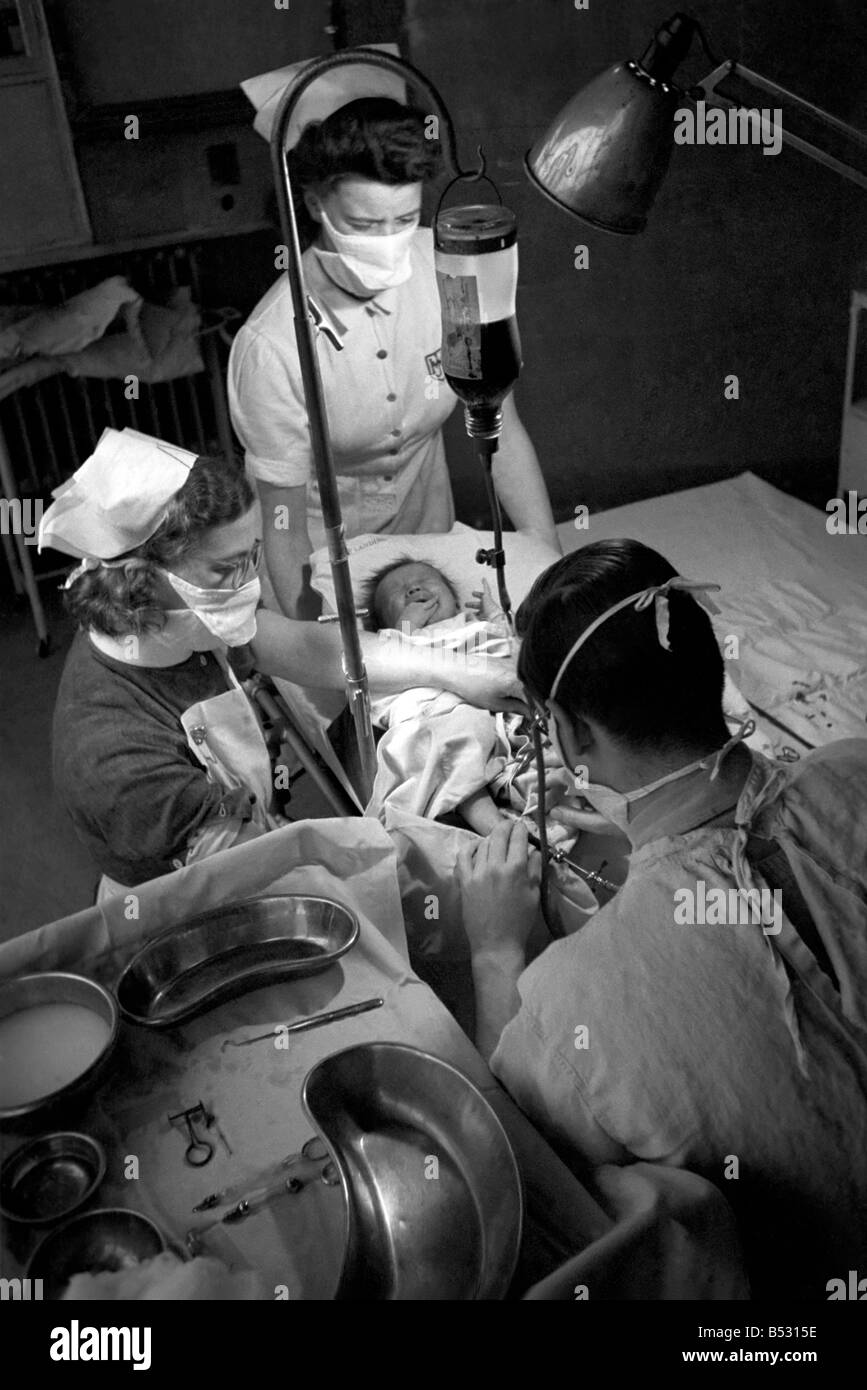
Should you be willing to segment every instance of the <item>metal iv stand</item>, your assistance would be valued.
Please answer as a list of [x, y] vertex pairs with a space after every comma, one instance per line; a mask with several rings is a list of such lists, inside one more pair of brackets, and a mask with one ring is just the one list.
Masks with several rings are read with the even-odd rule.
[[343, 648], [343, 670], [360, 753], [364, 801], [369, 800], [375, 776], [376, 757], [371, 720], [369, 691], [356, 617], [349, 562], [330, 439], [326, 409], [302, 267], [300, 246], [285, 141], [292, 112], [305, 89], [325, 72], [359, 62], [393, 72], [420, 91], [439, 121], [439, 139], [448, 171], [461, 178], [477, 178], [480, 171], [461, 172], [457, 159], [455, 132], [451, 118], [436, 88], [411, 64], [374, 49], [355, 48], [312, 60], [286, 89], [277, 111], [271, 137], [271, 160], [282, 233], [288, 256], [286, 271], [292, 298], [296, 341], [311, 435], [312, 449], [320, 493]]

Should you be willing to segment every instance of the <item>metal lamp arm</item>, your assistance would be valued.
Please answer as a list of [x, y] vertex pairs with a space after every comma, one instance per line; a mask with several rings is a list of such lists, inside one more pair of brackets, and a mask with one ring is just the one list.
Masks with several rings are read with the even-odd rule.
[[[717, 89], [726, 78], [740, 78], [773, 98], [783, 109], [787, 106], [853, 141], [867, 151], [867, 135], [775, 82], [732, 60], [724, 60], [686, 94], [692, 99], [707, 99], [717, 107], [736, 108], [743, 107], [746, 103], [727, 97]], [[835, 157], [817, 145], [787, 130], [783, 120], [781, 126], [781, 137], [784, 142], [863, 188], [867, 188], [867, 158], [863, 170]]]

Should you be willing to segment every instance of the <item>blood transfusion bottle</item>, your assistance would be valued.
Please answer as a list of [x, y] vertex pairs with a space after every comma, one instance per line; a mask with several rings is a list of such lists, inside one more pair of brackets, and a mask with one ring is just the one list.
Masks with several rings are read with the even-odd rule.
[[475, 434], [470, 416], [477, 415], [476, 426], [499, 424], [501, 403], [521, 372], [521, 349], [515, 310], [518, 262], [516, 215], [500, 205], [473, 205], [441, 211], [435, 223], [435, 266], [442, 311], [442, 364], [446, 380], [467, 408], [467, 430]]

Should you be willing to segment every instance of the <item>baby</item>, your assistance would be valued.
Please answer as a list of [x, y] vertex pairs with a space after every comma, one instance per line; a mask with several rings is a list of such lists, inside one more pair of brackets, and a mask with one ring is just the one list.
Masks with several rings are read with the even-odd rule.
[[[509, 635], [503, 612], [496, 603], [486, 582], [462, 610], [454, 587], [442, 572], [426, 562], [404, 559], [389, 564], [371, 579], [365, 605], [369, 610], [369, 626], [376, 631], [394, 630], [423, 641], [472, 654], [507, 655], [509, 650]], [[410, 691], [377, 703], [373, 717], [390, 728], [404, 720], [435, 713], [452, 697], [428, 690]], [[488, 834], [503, 818], [488, 790], [481, 788], [460, 801], [456, 809], [478, 834]], [[482, 748], [484, 725], [490, 730], [492, 744], [494, 737], [493, 717], [486, 712], [461, 705], [463, 725], [468, 741]]]
[[370, 583], [370, 596], [367, 603], [373, 630], [394, 629], [406, 632], [414, 632], [433, 624], [460, 618], [459, 626], [465, 622], [455, 590], [443, 574], [432, 565], [414, 560], [398, 560], [390, 564], [376, 574]]

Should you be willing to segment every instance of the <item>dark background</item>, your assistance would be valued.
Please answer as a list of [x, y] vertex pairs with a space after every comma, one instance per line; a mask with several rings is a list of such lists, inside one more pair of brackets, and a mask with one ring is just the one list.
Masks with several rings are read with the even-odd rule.
[[[641, 54], [655, 27], [675, 8], [670, 0], [591, 0], [589, 11], [577, 11], [571, 0], [295, 0], [282, 12], [269, 0], [55, 0], [47, 9], [90, 212], [98, 241], [153, 234], [223, 217], [224, 237], [207, 245], [203, 294], [211, 305], [233, 304], [246, 313], [273, 280], [273, 233], [234, 231], [266, 216], [270, 184], [266, 144], [251, 134], [246, 107], [225, 96], [209, 140], [236, 144], [241, 182], [227, 193], [203, 175], [202, 130], [177, 122], [139, 141], [134, 162], [106, 123], [106, 109], [171, 112], [177, 99], [231, 92], [249, 75], [346, 44], [391, 40], [437, 84], [455, 120], [463, 162], [469, 164], [481, 142], [504, 200], [519, 216], [521, 273], [518, 305], [525, 366], [516, 396], [541, 460], [558, 520], [582, 503], [598, 509], [752, 470], [776, 485], [822, 505], [836, 490], [850, 291], [860, 282], [867, 235], [867, 193], [786, 147], [773, 159], [756, 147], [678, 147], [644, 236], [623, 238], [597, 233], [555, 209], [531, 189], [520, 166], [524, 152], [575, 89], [616, 60]], [[715, 53], [739, 60], [858, 125], [867, 128], [867, 43], [864, 0], [699, 0], [690, 10], [703, 24]], [[459, 513], [468, 522], [486, 516], [482, 481], [456, 415], [447, 432]], [[697, 44], [677, 78], [685, 85], [711, 68]], [[739, 376], [740, 400], [724, 400], [724, 377]], [[574, 270], [574, 247], [590, 249], [590, 270]]]

